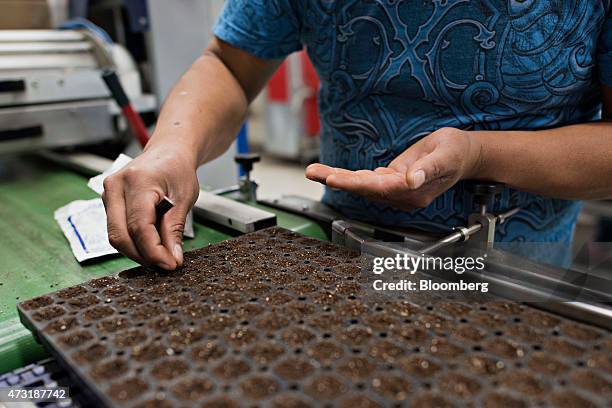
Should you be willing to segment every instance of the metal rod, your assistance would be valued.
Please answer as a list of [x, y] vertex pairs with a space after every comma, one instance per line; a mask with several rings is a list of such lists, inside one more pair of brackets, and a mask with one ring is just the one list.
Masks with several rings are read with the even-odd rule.
[[[429, 254], [454, 243], [466, 241], [471, 236], [478, 232], [482, 229], [482, 224], [476, 222], [474, 225], [467, 227], [463, 227], [457, 228], [457, 231], [424, 248], [420, 252], [423, 254]], [[519, 206], [496, 216], [496, 220], [500, 225], [507, 219], [520, 211]], [[480, 209], [481, 215], [486, 215], [486, 207], [484, 204]]]
[[497, 222], [500, 224], [504, 223], [506, 220], [520, 211], [520, 207], [516, 207], [504, 213], [498, 214], [496, 217]]
[[458, 242], [466, 241], [470, 236], [476, 233], [482, 229], [482, 226], [479, 222], [469, 227], [462, 227], [457, 229], [457, 231], [426, 247], [419, 252], [423, 254], [428, 254], [434, 252], [451, 244]]
[[487, 212], [487, 207], [486, 205], [482, 205], [480, 208], [480, 214], [481, 216], [485, 216]]

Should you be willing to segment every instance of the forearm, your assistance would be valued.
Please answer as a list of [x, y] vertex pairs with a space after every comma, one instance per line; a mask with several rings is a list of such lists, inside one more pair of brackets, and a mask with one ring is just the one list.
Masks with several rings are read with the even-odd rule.
[[164, 149], [176, 147], [183, 151], [186, 160], [192, 160], [195, 166], [211, 160], [223, 153], [231, 143], [245, 117], [248, 105], [245, 94], [236, 80], [220, 60], [213, 55], [205, 54], [199, 58], [177, 83], [165, 102], [160, 115], [153, 137], [147, 146], [147, 150], [163, 146]]
[[246, 116], [249, 103], [255, 98], [281, 61], [260, 60], [215, 38], [205, 52], [180, 79], [164, 103], [154, 134], [146, 149], [181, 155], [181, 159], [191, 161], [194, 167], [212, 160], [222, 154], [231, 144]]
[[612, 197], [612, 122], [601, 122], [568, 126], [555, 129], [539, 131], [475, 131], [470, 133], [480, 150], [479, 159], [471, 177], [499, 181], [519, 190], [557, 198], [572, 199], [602, 199]]

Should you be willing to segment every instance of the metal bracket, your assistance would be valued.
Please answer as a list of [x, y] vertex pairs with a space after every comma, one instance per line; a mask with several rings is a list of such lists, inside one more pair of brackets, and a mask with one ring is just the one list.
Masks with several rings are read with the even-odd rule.
[[276, 215], [272, 213], [223, 197], [201, 190], [193, 209], [194, 215], [203, 219], [211, 221], [237, 231], [244, 233], [251, 232], [277, 225]]
[[257, 197], [256, 193], [258, 186], [256, 182], [249, 179], [245, 177], [241, 177], [239, 181], [238, 189], [241, 195], [243, 201], [257, 202]]
[[471, 236], [471, 239], [475, 240], [480, 243], [481, 243], [488, 249], [492, 248], [495, 240], [495, 233], [497, 221], [496, 217], [494, 215], [487, 213], [482, 214], [473, 214], [468, 217], [468, 225], [480, 224], [481, 226], [480, 230], [475, 233]]

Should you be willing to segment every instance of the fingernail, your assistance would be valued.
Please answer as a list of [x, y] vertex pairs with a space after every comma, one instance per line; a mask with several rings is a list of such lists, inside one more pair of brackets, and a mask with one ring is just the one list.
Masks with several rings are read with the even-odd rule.
[[179, 244], [174, 245], [173, 254], [176, 260], [179, 265], [182, 265], [183, 261], [183, 250], [181, 245]]
[[170, 266], [164, 263], [160, 263], [156, 265], [158, 266], [158, 267], [163, 269], [166, 270], [170, 271], [174, 269]]
[[416, 189], [420, 188], [424, 183], [426, 178], [425, 172], [422, 170], [416, 170], [418, 171], [414, 172], [412, 177], [413, 181], [413, 188]]

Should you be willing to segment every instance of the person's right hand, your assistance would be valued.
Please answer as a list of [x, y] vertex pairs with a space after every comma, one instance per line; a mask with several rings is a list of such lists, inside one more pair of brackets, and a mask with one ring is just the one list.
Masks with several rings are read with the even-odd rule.
[[[163, 146], [148, 149], [120, 171], [106, 178], [104, 182], [104, 192], [102, 196], [106, 211], [109, 241], [118, 251], [139, 263], [148, 266], [157, 266], [167, 270], [173, 270], [182, 265], [183, 261], [182, 240], [186, 216], [196, 201], [199, 193], [199, 187], [196, 174], [196, 163], [190, 159], [191, 153]], [[164, 215], [161, 221], [157, 223], [155, 208], [166, 195], [176, 205]]]

